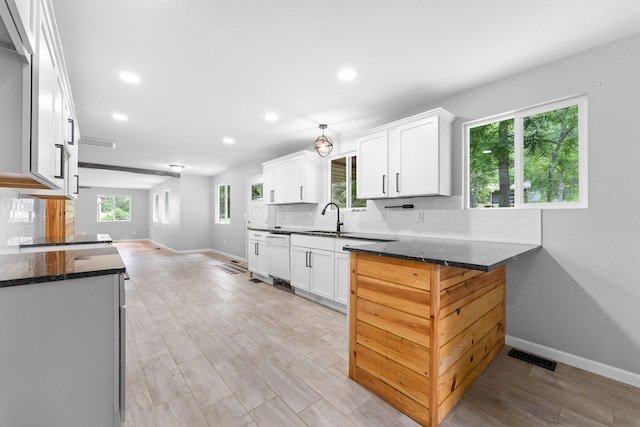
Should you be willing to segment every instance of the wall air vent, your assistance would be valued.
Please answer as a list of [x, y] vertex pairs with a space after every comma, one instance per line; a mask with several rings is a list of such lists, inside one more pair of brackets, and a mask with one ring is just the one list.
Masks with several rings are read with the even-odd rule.
[[80, 146], [81, 145], [91, 146], [110, 149], [116, 149], [116, 142], [114, 141], [107, 140], [88, 137], [82, 137], [79, 141]]

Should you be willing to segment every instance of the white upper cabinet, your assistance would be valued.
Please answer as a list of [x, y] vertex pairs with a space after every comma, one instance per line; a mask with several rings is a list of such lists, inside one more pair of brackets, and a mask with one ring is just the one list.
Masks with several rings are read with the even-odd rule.
[[436, 109], [382, 126], [364, 133], [357, 138], [358, 159], [357, 180], [357, 197], [365, 199], [396, 197], [405, 197], [443, 195], [451, 195], [451, 147], [452, 143], [451, 130], [454, 116], [442, 109]]
[[35, 53], [36, 40], [37, 36], [38, 10], [39, 12], [38, 0], [5, 0], [8, 9], [10, 13], [15, 26], [14, 28], [20, 40], [20, 43], [15, 43], [17, 52], [27, 58]]
[[0, 17], [9, 34], [19, 35], [12, 38], [16, 53], [4, 51], [0, 58], [0, 69], [9, 83], [6, 96], [0, 97], [0, 111], [4, 117], [11, 117], [11, 122], [6, 126], [0, 126], [0, 137], [7, 148], [0, 164], [0, 186], [20, 188], [20, 192], [44, 198], [76, 198], [78, 190], [77, 143], [79, 136], [67, 75], [55, 21], [49, 0], [7, 0], [0, 5]]
[[385, 130], [372, 133], [357, 139], [357, 144], [358, 150], [357, 157], [358, 161], [357, 174], [357, 197], [362, 199], [387, 197], [388, 191], [388, 163], [387, 159], [388, 145], [388, 132]]
[[264, 202], [269, 204], [319, 203], [322, 199], [323, 166], [324, 162], [316, 153], [309, 151], [304, 151], [270, 161], [263, 164], [264, 189]]

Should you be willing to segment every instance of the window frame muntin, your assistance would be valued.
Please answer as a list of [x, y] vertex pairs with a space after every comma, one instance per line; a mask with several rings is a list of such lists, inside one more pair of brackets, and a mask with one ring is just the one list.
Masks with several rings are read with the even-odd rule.
[[[352, 151], [328, 159], [327, 172], [327, 201], [332, 202], [332, 189], [331, 187], [332, 183], [331, 179], [332, 165], [333, 160], [338, 160], [344, 158], [346, 159], [346, 182], [347, 206], [342, 210], [354, 212], [366, 211], [366, 198], [365, 201], [365, 207], [352, 207], [352, 194], [351, 181], [353, 177], [352, 170], [352, 159], [357, 156], [357, 151]], [[331, 205], [328, 210], [335, 210], [335, 206]], [[356, 181], [358, 179], [356, 175]]]
[[[485, 211], [512, 209], [588, 209], [588, 98], [586, 94], [579, 94], [537, 104], [528, 107], [462, 123], [464, 157], [463, 174], [463, 209]], [[578, 105], [578, 152], [579, 157], [578, 166], [580, 198], [578, 202], [524, 203], [523, 198], [524, 174], [524, 155], [523, 120], [527, 117], [568, 107]], [[471, 207], [470, 192], [470, 130], [473, 128], [509, 119], [514, 119], [514, 207], [489, 209]]]

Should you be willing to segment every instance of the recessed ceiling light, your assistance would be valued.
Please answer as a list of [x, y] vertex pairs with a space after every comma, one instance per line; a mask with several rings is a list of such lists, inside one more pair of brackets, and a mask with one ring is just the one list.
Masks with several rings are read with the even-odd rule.
[[268, 113], [265, 115], [265, 119], [268, 121], [274, 121], [278, 120], [278, 118], [277, 114], [273, 113]]
[[169, 165], [172, 170], [176, 172], [181, 172], [185, 167], [185, 166], [177, 164], [173, 164]]
[[222, 141], [226, 144], [232, 144], [236, 141], [233, 138], [229, 137], [224, 137]]
[[140, 83], [140, 77], [135, 74], [128, 72], [121, 72], [120, 74], [119, 72], [119, 77], [124, 81], [129, 83], [136, 84]]
[[112, 116], [113, 119], [120, 121], [127, 121], [128, 119], [129, 118], [125, 115], [120, 113], [113, 113]]
[[347, 81], [353, 80], [357, 75], [356, 71], [352, 69], [344, 69], [338, 73], [338, 77], [340, 80]]

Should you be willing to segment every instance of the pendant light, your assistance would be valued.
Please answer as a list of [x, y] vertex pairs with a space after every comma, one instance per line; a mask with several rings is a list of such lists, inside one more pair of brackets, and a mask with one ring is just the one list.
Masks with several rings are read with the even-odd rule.
[[318, 153], [321, 157], [325, 157], [332, 151], [333, 145], [332, 141], [328, 137], [324, 135], [324, 130], [328, 126], [325, 124], [320, 124], [319, 127], [322, 131], [322, 135], [317, 138], [314, 143], [314, 148]]

